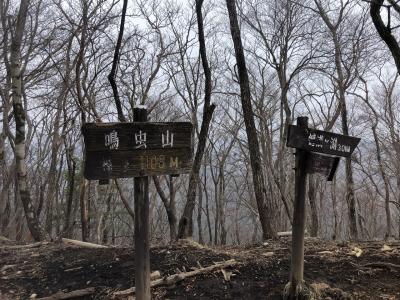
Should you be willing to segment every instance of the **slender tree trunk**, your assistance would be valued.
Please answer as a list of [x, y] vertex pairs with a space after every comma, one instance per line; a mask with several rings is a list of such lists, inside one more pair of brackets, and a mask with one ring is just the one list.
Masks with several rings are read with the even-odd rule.
[[197, 224], [198, 228], [199, 242], [200, 244], [204, 244], [203, 234], [202, 225], [202, 217], [203, 199], [203, 195], [202, 184], [200, 179], [198, 179], [198, 207]]
[[354, 186], [353, 173], [351, 163], [351, 158], [346, 158], [345, 164], [346, 176], [346, 199], [348, 206], [350, 233], [351, 239], [356, 240], [358, 239], [357, 218], [356, 217], [356, 205], [354, 191]]
[[226, 0], [230, 23], [230, 28], [234, 46], [239, 78], [243, 113], [248, 141], [251, 165], [253, 177], [254, 190], [263, 234], [263, 239], [267, 239], [275, 237], [276, 233], [271, 224], [269, 206], [266, 197], [265, 183], [261, 159], [260, 149], [255, 124], [251, 100], [251, 96], [248, 76], [241, 38], [240, 30], [237, 18], [235, 0]]
[[20, 195], [18, 189], [18, 180], [16, 176], [14, 179], [15, 184], [14, 185], [14, 199], [15, 203], [14, 207], [15, 223], [15, 240], [17, 241], [21, 241], [22, 237], [22, 228], [23, 224], [20, 207], [20, 201], [21, 203]]
[[48, 176], [48, 186], [46, 208], [46, 216], [45, 229], [48, 235], [52, 236], [53, 222], [53, 216], [54, 204], [56, 196], [56, 187], [57, 185], [56, 176], [58, 157], [59, 148], [61, 144], [61, 140], [59, 131], [60, 127], [61, 114], [63, 101], [62, 100], [63, 94], [62, 92], [57, 101], [57, 108], [56, 115], [54, 123], [53, 138], [51, 148], [51, 159], [49, 171]]
[[170, 193], [169, 197], [170, 199], [169, 203], [170, 213], [169, 219], [170, 227], [170, 238], [171, 242], [175, 240], [176, 240], [177, 234], [177, 227], [176, 206], [176, 190], [174, 184], [174, 180], [173, 176], [168, 176], [169, 182], [169, 189]]
[[171, 176], [168, 177], [169, 197], [167, 197], [161, 187], [158, 176], [153, 176], [153, 181], [156, 188], [157, 192], [161, 199], [166, 210], [169, 227], [170, 235], [170, 241], [172, 242], [176, 240], [177, 232], [177, 219], [176, 214], [175, 195], [176, 193], [173, 181], [173, 177]]
[[[358, 239], [356, 204], [354, 190], [354, 185], [353, 172], [351, 162], [351, 157], [346, 157], [345, 162], [346, 186], [346, 191], [345, 195], [346, 201], [348, 205], [348, 214], [350, 231], [350, 235], [351, 239], [356, 240]], [[337, 35], [335, 29], [332, 33], [335, 46], [335, 60], [336, 70], [338, 78], [338, 84], [339, 100], [341, 111], [341, 119], [342, 131], [344, 135], [349, 135], [345, 91], [346, 91], [345, 80], [343, 73], [341, 59], [341, 51], [339, 43], [339, 39]]]
[[214, 245], [218, 245], [218, 239], [219, 233], [218, 235], [219, 229], [219, 224], [220, 212], [218, 194], [218, 181], [214, 181], [214, 193], [215, 207], [215, 211], [214, 230]]
[[223, 166], [220, 166], [219, 175], [219, 181], [218, 179], [219, 185], [218, 193], [219, 211], [217, 212], [219, 215], [220, 239], [220, 244], [225, 246], [226, 242], [227, 233], [225, 225], [225, 182]]
[[195, 206], [197, 183], [202, 160], [206, 145], [208, 132], [215, 106], [214, 104], [210, 104], [212, 84], [211, 71], [207, 60], [206, 47], [204, 33], [204, 28], [202, 12], [202, 8], [203, 0], [196, 0], [196, 14], [197, 18], [200, 53], [205, 79], [205, 88], [204, 105], [203, 116], [197, 149], [191, 171], [189, 180], [189, 184], [187, 194], [187, 199], [182, 216], [179, 222], [178, 233], [178, 238], [183, 238], [193, 236], [193, 213]]
[[71, 219], [72, 207], [75, 191], [75, 179], [76, 163], [74, 159], [73, 158], [74, 152], [74, 148], [72, 145], [71, 148], [66, 149], [66, 154], [68, 173], [67, 182], [68, 180], [68, 192], [67, 197], [65, 223], [64, 228], [65, 236], [68, 238], [72, 237], [72, 227], [70, 223]]
[[17, 179], [19, 195], [23, 205], [28, 227], [35, 241], [40, 241], [44, 239], [44, 235], [38, 219], [30, 195], [27, 177], [26, 154], [25, 131], [25, 126], [26, 112], [23, 106], [22, 99], [22, 87], [21, 60], [21, 45], [27, 16], [28, 8], [30, 4], [30, 0], [21, 0], [14, 34], [11, 45], [11, 54], [10, 58], [11, 66], [12, 88], [12, 99], [16, 133], [15, 136], [15, 154], [17, 175]]
[[111, 192], [110, 192], [107, 198], [106, 205], [106, 210], [104, 216], [102, 220], [102, 242], [103, 244], [107, 244], [108, 243], [108, 239], [109, 229], [108, 231], [109, 226], [108, 226], [110, 214], [111, 214], [111, 202], [113, 193]]
[[398, 228], [399, 229], [398, 236], [399, 240], [400, 238], [400, 168], [398, 169], [397, 180], [397, 196], [398, 210]]
[[117, 66], [119, 62], [120, 51], [124, 30], [126, 13], [127, 9], [128, 0], [124, 0], [123, 3], [120, 26], [119, 31], [118, 38], [114, 53], [112, 68], [108, 77], [110, 84], [112, 88], [118, 115], [119, 122], [125, 122], [126, 120], [122, 110], [121, 102], [119, 96], [118, 89], [117, 85], [115, 81]]
[[[5, 223], [5, 220], [8, 216], [4, 215], [5, 209], [9, 200], [7, 196], [8, 195], [8, 191], [7, 180], [8, 182], [7, 173], [6, 155], [5, 148], [5, 141], [6, 137], [4, 123], [4, 119], [8, 117], [7, 116], [6, 114], [3, 114], [3, 129], [1, 133], [0, 134], [0, 171], [2, 175], [1, 178], [2, 182], [2, 187], [0, 197], [0, 234], [4, 234], [3, 227]], [[7, 221], [6, 223], [8, 223], [8, 219]], [[5, 227], [7, 226], [6, 224]]]
[[88, 223], [88, 206], [86, 196], [87, 180], [82, 176], [80, 187], [80, 195], [79, 197], [80, 201], [81, 221], [81, 233], [82, 241], [88, 241], [89, 236]]
[[[11, 200], [9, 195], [10, 193], [10, 187], [12, 182], [12, 178], [14, 177], [12, 170], [10, 168], [10, 172], [7, 172], [6, 167], [5, 159], [2, 163], [2, 167], [1, 170], [3, 175], [2, 182], [2, 187], [0, 197], [0, 234], [9, 237], [9, 232], [8, 228], [10, 220], [11, 208]], [[4, 152], [4, 159], [6, 157]], [[12, 168], [13, 166], [9, 167]]]
[[10, 195], [10, 191], [7, 191], [6, 200], [7, 200], [6, 203], [5, 207], [2, 213], [2, 222], [0, 225], [1, 225], [2, 235], [6, 237], [10, 237], [10, 232], [8, 227], [9, 227], [11, 211], [11, 206]]
[[205, 202], [206, 208], [206, 215], [208, 228], [209, 238], [209, 244], [212, 245], [213, 240], [212, 231], [210, 214], [209, 205], [209, 196], [206, 186], [207, 188], [207, 173], [206, 164], [204, 164], [204, 188], [205, 196], [206, 204]]

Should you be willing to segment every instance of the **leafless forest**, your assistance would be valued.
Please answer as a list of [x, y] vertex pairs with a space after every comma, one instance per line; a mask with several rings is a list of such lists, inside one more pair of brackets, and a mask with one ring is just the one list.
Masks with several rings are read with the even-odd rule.
[[[201, 243], [215, 245], [254, 243], [291, 229], [294, 187], [294, 149], [286, 147], [287, 126], [295, 122], [297, 116], [308, 116], [311, 127], [362, 138], [351, 158], [341, 160], [335, 179], [329, 183], [324, 176], [312, 174], [307, 183], [307, 231], [309, 235], [330, 239], [382, 239], [400, 236], [400, 81], [394, 57], [378, 34], [370, 15], [370, 3], [359, 0], [273, 0], [220, 1], [136, 0], [128, 1], [119, 55], [115, 50], [120, 30], [123, 1], [115, 0], [0, 0], [0, 194], [0, 235], [20, 241], [44, 240], [64, 237], [105, 244], [127, 245], [133, 242], [133, 179], [111, 180], [107, 186], [83, 178], [84, 153], [81, 127], [84, 122], [104, 122], [133, 121], [133, 107], [147, 105], [149, 121], [191, 121], [194, 126], [194, 161], [191, 173], [177, 177], [167, 176], [151, 177], [150, 189], [151, 243], [164, 243], [190, 236]], [[380, 15], [395, 37], [400, 33], [397, 1], [388, 1], [388, 6], [381, 6]], [[110, 84], [110, 78], [115, 79], [115, 87]], [[119, 59], [113, 64], [114, 55]]]

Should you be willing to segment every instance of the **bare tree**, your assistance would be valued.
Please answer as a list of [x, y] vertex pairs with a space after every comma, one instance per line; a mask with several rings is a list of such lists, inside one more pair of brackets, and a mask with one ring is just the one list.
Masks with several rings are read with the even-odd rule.
[[229, 16], [231, 33], [234, 46], [238, 70], [241, 94], [242, 107], [249, 147], [250, 159], [252, 170], [254, 188], [263, 235], [264, 240], [275, 236], [275, 231], [271, 224], [270, 213], [266, 197], [265, 182], [264, 176], [262, 168], [260, 149], [254, 119], [254, 115], [251, 100], [251, 95], [246, 65], [237, 15], [236, 9], [235, 0], [227, 0], [226, 2]]
[[40, 241], [44, 239], [44, 234], [40, 225], [30, 196], [27, 175], [26, 157], [25, 130], [26, 111], [22, 102], [22, 86], [23, 76], [21, 66], [21, 47], [28, 10], [30, 4], [29, 0], [25, 1], [21, 1], [16, 22], [13, 39], [12, 38], [10, 53], [10, 63], [12, 83], [12, 92], [13, 112], [16, 125], [15, 142], [15, 153], [17, 176], [18, 192], [23, 205], [28, 226], [33, 238], [37, 241]]
[[197, 17], [198, 31], [200, 50], [200, 54], [204, 72], [205, 80], [205, 87], [203, 115], [198, 144], [189, 179], [189, 183], [185, 207], [179, 222], [178, 233], [178, 238], [184, 238], [193, 235], [193, 213], [195, 205], [196, 191], [198, 185], [199, 173], [204, 152], [206, 146], [207, 136], [215, 106], [211, 101], [211, 93], [212, 87], [211, 76], [211, 72], [207, 58], [202, 11], [203, 0], [196, 0], [196, 13]]
[[[341, 124], [343, 135], [349, 135], [349, 126], [346, 95], [347, 91], [357, 78], [357, 74], [364, 74], [361, 65], [361, 58], [366, 52], [367, 46], [365, 33], [367, 25], [365, 16], [360, 16], [357, 23], [348, 17], [355, 12], [354, 3], [341, 1], [336, 7], [337, 14], [334, 18], [328, 13], [328, 9], [318, 0], [314, 0], [316, 7], [315, 11], [321, 18], [330, 34], [334, 52], [334, 66], [335, 76], [334, 84], [337, 91], [336, 96], [340, 110]], [[346, 199], [348, 206], [348, 210], [350, 233], [351, 239], [358, 239], [356, 204], [354, 189], [354, 184], [353, 171], [350, 157], [345, 161], [346, 177]], [[345, 24], [352, 26], [354, 30], [348, 35], [344, 34]]]

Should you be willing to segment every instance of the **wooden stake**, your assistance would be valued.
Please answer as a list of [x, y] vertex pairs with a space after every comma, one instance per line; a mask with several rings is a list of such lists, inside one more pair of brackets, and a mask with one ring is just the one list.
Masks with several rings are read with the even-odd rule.
[[[295, 197], [292, 234], [292, 246], [291, 269], [289, 293], [288, 298], [291, 299], [297, 299], [298, 294], [300, 293], [303, 287], [304, 259], [304, 244], [305, 222], [305, 197], [307, 170], [308, 151], [297, 149], [296, 152], [295, 179]], [[308, 129], [308, 117], [297, 117], [297, 125]]]
[[[134, 200], [135, 222], [134, 238], [135, 250], [135, 276], [136, 298], [139, 300], [151, 300], [150, 285], [150, 262], [149, 239], [149, 179], [147, 175], [143, 177], [134, 177]], [[134, 108], [134, 122], [147, 122], [147, 109], [142, 107]]]

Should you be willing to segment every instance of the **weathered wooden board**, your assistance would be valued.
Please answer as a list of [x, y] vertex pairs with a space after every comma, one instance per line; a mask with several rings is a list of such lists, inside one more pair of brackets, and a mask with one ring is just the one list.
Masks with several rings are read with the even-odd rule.
[[193, 145], [192, 138], [192, 124], [188, 122], [168, 123], [134, 122], [136, 123], [87, 123], [82, 128], [85, 144], [85, 164], [84, 177], [90, 180], [102, 180], [135, 177], [152, 175], [175, 174], [190, 173], [192, 162]]
[[82, 130], [85, 142], [86, 151], [124, 150], [144, 149], [142, 150], [173, 148], [192, 147], [192, 124], [189, 122], [177, 122], [161, 123], [149, 122], [133, 122], [129, 123], [87, 123], [83, 125]]
[[307, 173], [319, 173], [324, 175], [327, 177], [327, 181], [332, 181], [333, 178], [337, 168], [340, 158], [331, 156], [322, 155], [315, 153], [309, 153], [308, 158], [307, 169]]
[[287, 140], [287, 147], [297, 148], [309, 151], [333, 155], [338, 156], [349, 157], [357, 146], [361, 138], [358, 138], [319, 130], [308, 128], [306, 129], [295, 125], [290, 125]]

